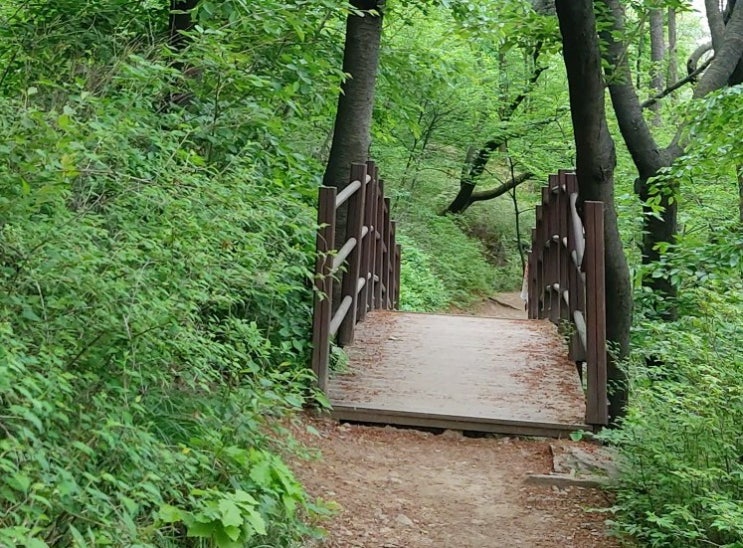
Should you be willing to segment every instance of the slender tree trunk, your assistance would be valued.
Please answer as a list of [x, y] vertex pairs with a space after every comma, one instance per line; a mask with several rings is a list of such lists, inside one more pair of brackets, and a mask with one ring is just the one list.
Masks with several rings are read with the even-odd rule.
[[678, 79], [677, 50], [677, 33], [676, 10], [672, 7], [668, 9], [667, 17], [668, 21], [667, 31], [668, 39], [668, 48], [667, 52], [668, 60], [666, 80], [666, 87], [670, 87], [676, 83]]
[[[664, 87], [663, 83], [664, 77], [665, 44], [664, 27], [664, 19], [663, 10], [659, 9], [652, 9], [649, 14], [650, 30], [651, 58], [651, 74], [650, 79], [651, 87], [655, 93], [663, 92]], [[655, 112], [654, 121], [656, 125], [660, 125], [660, 119], [659, 112], [660, 103], [654, 103], [650, 108]]]
[[[350, 183], [349, 176], [352, 163], [362, 163], [367, 161], [371, 140], [371, 127], [382, 30], [382, 16], [384, 4], [383, 0], [351, 0], [351, 5], [354, 10], [362, 10], [364, 14], [350, 13], [347, 18], [343, 63], [343, 72], [349, 75], [342, 85], [335, 118], [333, 138], [328, 161], [322, 184], [342, 189]], [[336, 241], [344, 242], [347, 214], [344, 207], [338, 211]]]
[[607, 125], [604, 100], [605, 86], [602, 75], [602, 64], [592, 0], [556, 0], [557, 12], [563, 40], [563, 53], [567, 71], [575, 141], [580, 204], [587, 200], [598, 200], [604, 202], [605, 222], [606, 310], [607, 316], [607, 337], [617, 354], [609, 355], [608, 376], [611, 386], [609, 410], [612, 422], [624, 415], [627, 402], [626, 378], [617, 362], [629, 354], [629, 336], [632, 312], [632, 298], [629, 271], [618, 229], [617, 216], [614, 204], [614, 171], [616, 164], [615, 148]]
[[741, 226], [743, 226], [743, 165], [737, 165], [737, 175], [739, 198], [739, 221]]

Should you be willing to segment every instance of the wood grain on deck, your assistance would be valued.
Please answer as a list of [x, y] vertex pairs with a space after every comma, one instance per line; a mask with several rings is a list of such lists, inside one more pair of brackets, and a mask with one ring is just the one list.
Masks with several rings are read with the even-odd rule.
[[358, 326], [354, 344], [346, 348], [350, 360], [348, 372], [331, 376], [328, 388], [328, 396], [339, 419], [464, 429], [517, 434], [556, 435], [584, 427], [585, 403], [575, 366], [567, 359], [563, 343], [553, 325], [545, 321], [376, 311]]

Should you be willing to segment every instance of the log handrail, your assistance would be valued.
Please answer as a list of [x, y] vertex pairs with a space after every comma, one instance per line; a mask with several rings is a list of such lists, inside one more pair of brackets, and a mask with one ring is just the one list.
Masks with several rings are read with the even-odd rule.
[[[379, 178], [378, 169], [373, 162], [352, 165], [349, 184], [339, 193], [335, 187], [321, 187], [319, 191], [318, 226], [316, 245], [317, 255], [314, 275], [315, 285], [315, 298], [313, 318], [313, 344], [312, 365], [320, 390], [327, 388], [331, 338], [335, 337], [338, 344], [342, 346], [353, 343], [356, 324], [364, 320], [368, 311], [376, 309], [397, 309], [399, 304], [401, 248], [396, 242], [396, 223], [390, 220], [390, 200], [384, 197], [384, 184]], [[335, 240], [337, 211], [342, 207], [346, 208], [346, 240], [339, 245]]]
[[536, 226], [532, 231], [532, 246], [528, 261], [528, 293], [527, 310], [530, 318], [541, 319], [546, 318], [556, 324], [566, 322], [571, 324], [573, 332], [569, 345], [570, 358], [578, 364], [586, 363], [586, 423], [596, 427], [608, 424], [606, 331], [603, 202], [585, 201], [582, 205], [582, 212], [577, 211], [579, 202], [577, 179], [574, 173], [562, 170], [556, 175], [550, 175], [547, 186], [542, 188], [542, 202], [536, 209]]

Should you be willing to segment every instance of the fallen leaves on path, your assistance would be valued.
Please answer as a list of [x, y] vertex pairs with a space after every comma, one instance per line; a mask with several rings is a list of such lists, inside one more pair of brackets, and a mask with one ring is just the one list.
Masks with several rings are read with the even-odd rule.
[[489, 548], [512, 547], [611, 548], [619, 545], [606, 536], [604, 524], [605, 514], [589, 511], [609, 505], [605, 494], [597, 490], [571, 487], [566, 489], [524, 483], [530, 473], [545, 474], [551, 471], [550, 441], [493, 437], [471, 438], [449, 431], [439, 435], [413, 430], [340, 424], [330, 420], [306, 418], [303, 425], [312, 425], [320, 435], [311, 434], [303, 427], [297, 428], [296, 435], [304, 443], [321, 451], [322, 459], [294, 462], [295, 472], [313, 496], [337, 502], [341, 512], [322, 525], [328, 530], [328, 538], [316, 546], [327, 548]]

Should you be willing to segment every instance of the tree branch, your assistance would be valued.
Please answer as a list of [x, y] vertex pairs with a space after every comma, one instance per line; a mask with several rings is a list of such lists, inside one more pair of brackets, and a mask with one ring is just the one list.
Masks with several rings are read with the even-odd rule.
[[508, 181], [495, 188], [483, 191], [473, 193], [470, 198], [470, 205], [476, 202], [490, 200], [498, 197], [514, 189], [524, 182], [534, 177], [534, 174], [530, 172], [526, 172], [513, 177]]
[[704, 72], [711, 63], [713, 59], [709, 59], [693, 72], [686, 77], [669, 86], [661, 92], [641, 103], [641, 107], [644, 109], [656, 104], [659, 100], [669, 95], [680, 88], [689, 83], [696, 81], [698, 75]]

